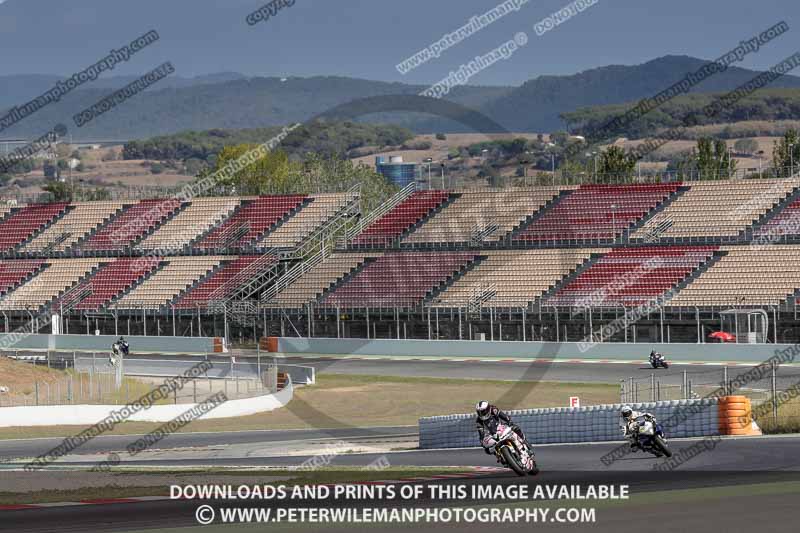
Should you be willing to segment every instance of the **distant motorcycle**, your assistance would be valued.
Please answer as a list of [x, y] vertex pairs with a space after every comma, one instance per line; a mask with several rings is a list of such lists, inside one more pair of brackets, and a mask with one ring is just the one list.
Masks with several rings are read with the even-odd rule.
[[499, 462], [504, 466], [511, 469], [520, 476], [528, 475], [536, 475], [539, 471], [532, 449], [525, 443], [520, 438], [514, 430], [510, 426], [500, 423], [494, 436], [495, 443], [494, 450]]
[[655, 351], [651, 351], [649, 358], [650, 364], [655, 369], [662, 367], [665, 369], [669, 369], [669, 365], [664, 356], [660, 353]]
[[120, 355], [127, 356], [129, 355], [129, 344], [125, 340], [119, 341], [112, 344], [112, 352], [109, 358], [109, 363], [113, 366], [117, 366], [120, 356]]
[[628, 428], [631, 438], [638, 448], [646, 452], [651, 453], [657, 457], [665, 456], [669, 458], [673, 455], [668, 447], [662, 426], [655, 419], [648, 416], [640, 416], [630, 422]]

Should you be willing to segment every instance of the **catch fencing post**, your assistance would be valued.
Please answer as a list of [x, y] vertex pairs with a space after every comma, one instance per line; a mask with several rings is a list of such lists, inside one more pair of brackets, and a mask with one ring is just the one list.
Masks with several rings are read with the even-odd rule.
[[773, 360], [771, 367], [771, 382], [773, 422], [777, 427], [778, 417], [777, 392], [776, 382], [777, 372], [777, 361]]
[[682, 399], [687, 399], [688, 395], [687, 387], [688, 379], [687, 372], [685, 369], [682, 374], [682, 388], [681, 392], [682, 396]]
[[727, 366], [723, 366], [723, 391], [726, 396], [729, 395], [729, 385], [728, 374], [728, 370]]
[[655, 380], [655, 374], [651, 372], [651, 399], [652, 401], [656, 401]]
[[37, 380], [35, 383], [35, 390], [34, 388], [35, 394], [35, 405], [38, 406], [39, 406], [39, 383]]
[[196, 380], [192, 380], [193, 388], [193, 403], [197, 403], [197, 382]]

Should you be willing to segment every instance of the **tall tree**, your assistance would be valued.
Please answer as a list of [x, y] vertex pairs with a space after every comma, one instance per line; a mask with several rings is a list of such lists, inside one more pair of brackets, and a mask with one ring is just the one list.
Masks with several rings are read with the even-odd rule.
[[787, 176], [792, 175], [795, 170], [800, 164], [800, 141], [797, 130], [791, 129], [786, 131], [780, 141], [776, 142], [773, 146], [773, 165], [778, 176]]
[[708, 137], [698, 138], [696, 151], [693, 151], [692, 157], [696, 162], [696, 168], [701, 179], [724, 179], [730, 177], [736, 169], [736, 161], [732, 159], [725, 141], [720, 139], [712, 139]]
[[600, 158], [598, 164], [598, 181], [602, 183], [620, 183], [630, 181], [633, 177], [636, 164], [636, 158], [625, 153], [624, 149], [618, 146], [611, 146], [600, 153]]

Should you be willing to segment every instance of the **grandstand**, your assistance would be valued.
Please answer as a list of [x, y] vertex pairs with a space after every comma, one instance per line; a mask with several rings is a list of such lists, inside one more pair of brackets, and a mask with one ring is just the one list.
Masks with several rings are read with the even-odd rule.
[[144, 330], [189, 334], [213, 331], [255, 337], [271, 333], [426, 338], [434, 329], [439, 337], [470, 338], [479, 331], [509, 339], [580, 340], [594, 329], [636, 309], [638, 317], [613, 334], [612, 339], [704, 341], [705, 333], [720, 328], [721, 312], [769, 312], [771, 337], [786, 342], [800, 338], [795, 316], [800, 283], [800, 228], [800, 179], [750, 180], [653, 184], [562, 186], [444, 191], [404, 189], [371, 214], [359, 216], [357, 191], [304, 195], [91, 202], [4, 206], [0, 211], [2, 254], [0, 261], [0, 308], [8, 328], [31, 321], [31, 313], [58, 313], [65, 320], [108, 332]]

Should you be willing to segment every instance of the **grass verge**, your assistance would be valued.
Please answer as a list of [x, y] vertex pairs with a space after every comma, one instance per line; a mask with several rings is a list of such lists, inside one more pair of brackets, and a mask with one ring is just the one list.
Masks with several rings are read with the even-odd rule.
[[[418, 417], [471, 412], [476, 401], [486, 399], [496, 402], [505, 410], [546, 407], [567, 406], [569, 396], [579, 396], [583, 405], [611, 403], [618, 401], [619, 389], [617, 385], [588, 383], [518, 382], [483, 380], [323, 374], [318, 376], [316, 385], [296, 389], [294, 398], [287, 407], [273, 411], [249, 416], [212, 420], [198, 420], [183, 428], [181, 432], [217, 432], [274, 429], [296, 429], [409, 425], [417, 425]], [[0, 428], [0, 439], [50, 437], [72, 435], [84, 428], [78, 426], [50, 426], [44, 427]], [[154, 430], [159, 424], [126, 421], [107, 434], [141, 434]]]

